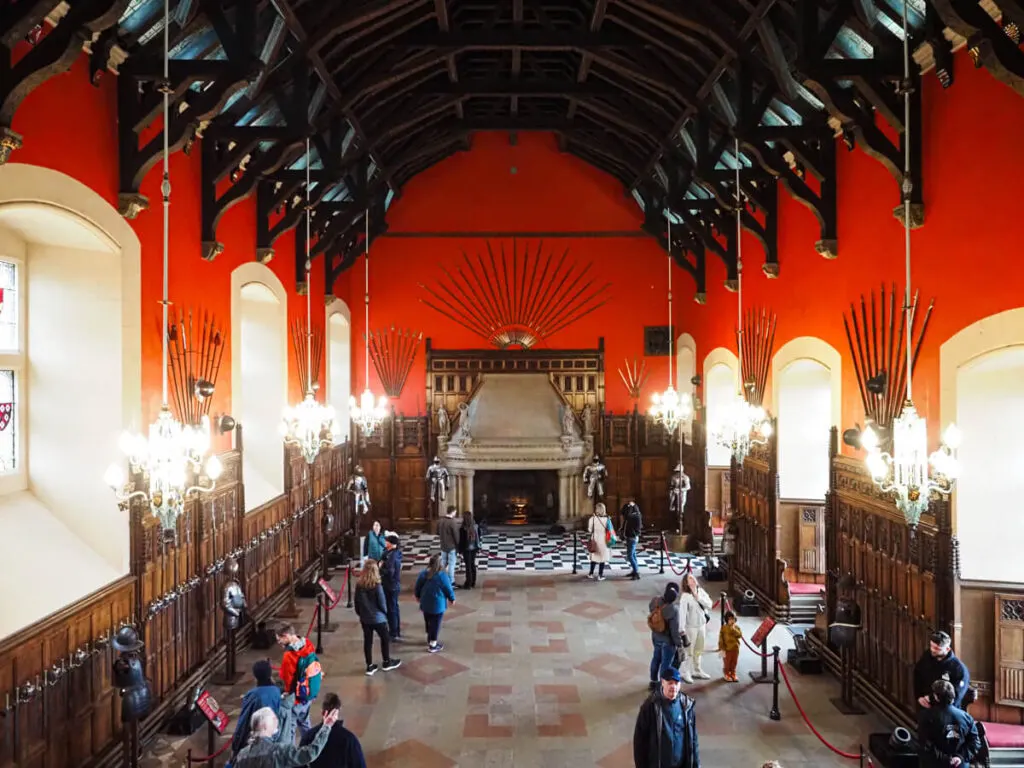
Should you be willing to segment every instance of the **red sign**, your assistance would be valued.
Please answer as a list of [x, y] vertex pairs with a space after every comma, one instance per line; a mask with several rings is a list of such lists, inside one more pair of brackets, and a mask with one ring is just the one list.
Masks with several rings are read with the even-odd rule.
[[0, 431], [4, 430], [8, 427], [13, 415], [13, 403], [0, 403]]
[[758, 646], [764, 642], [776, 624], [775, 620], [769, 617], [765, 617], [753, 635], [751, 641], [753, 645]]
[[202, 691], [198, 697], [196, 703], [199, 708], [212, 726], [216, 729], [218, 733], [223, 734], [229, 722], [229, 718], [225, 712], [220, 708], [218, 702], [206, 691]]
[[325, 593], [330, 602], [332, 608], [338, 601], [337, 595], [333, 590], [325, 579], [320, 578], [317, 583]]

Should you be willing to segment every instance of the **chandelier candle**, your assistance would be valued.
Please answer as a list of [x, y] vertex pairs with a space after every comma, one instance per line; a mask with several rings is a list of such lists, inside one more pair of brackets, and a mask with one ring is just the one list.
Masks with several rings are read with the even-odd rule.
[[370, 355], [369, 328], [369, 306], [370, 302], [369, 285], [369, 241], [370, 237], [369, 220], [369, 208], [365, 214], [365, 232], [364, 236], [365, 268], [364, 318], [366, 333], [364, 333], [364, 374], [366, 386], [358, 402], [354, 396], [350, 397], [350, 417], [353, 423], [357, 424], [364, 436], [369, 437], [387, 416], [387, 399], [383, 395], [378, 399], [374, 396], [369, 386]]

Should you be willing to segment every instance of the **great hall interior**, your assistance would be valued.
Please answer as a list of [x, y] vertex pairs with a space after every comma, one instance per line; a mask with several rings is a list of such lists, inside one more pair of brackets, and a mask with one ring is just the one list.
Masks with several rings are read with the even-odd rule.
[[[977, 765], [1024, 766], [1024, 359], [1024, 296], [1018, 179], [1024, 177], [1024, 5], [1018, 0], [350, 0], [8, 0], [0, 19], [0, 767], [226, 765], [256, 660], [282, 661], [274, 636], [286, 622], [317, 646], [322, 694], [339, 694], [342, 721], [371, 766], [645, 766], [632, 733], [650, 685], [651, 599], [692, 573], [710, 596], [705, 673], [681, 689], [694, 703], [703, 766], [917, 766], [922, 748], [917, 663], [943, 631], [971, 676], [962, 706], [980, 726]], [[377, 675], [364, 664], [352, 589], [364, 583], [372, 525], [401, 541], [403, 642]], [[445, 649], [425, 646], [413, 583], [446, 539], [437, 537], [449, 505], [479, 522], [479, 585], [460, 590], [444, 615]], [[740, 685], [726, 686], [714, 649], [727, 608], [740, 616]], [[630, 501], [642, 511], [636, 567], [629, 565], [621, 514]], [[592, 533], [599, 503], [618, 535]]]

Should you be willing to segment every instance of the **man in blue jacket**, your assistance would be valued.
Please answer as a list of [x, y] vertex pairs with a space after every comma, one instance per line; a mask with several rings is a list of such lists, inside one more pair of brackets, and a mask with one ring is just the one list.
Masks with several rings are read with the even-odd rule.
[[633, 743], [635, 768], [700, 768], [699, 748], [694, 709], [694, 700], [681, 692], [681, 675], [676, 668], [668, 668], [661, 673], [661, 686], [649, 695], [640, 708], [635, 727]]
[[967, 768], [976, 757], [981, 749], [982, 743], [974, 718], [952, 704], [956, 696], [953, 684], [945, 680], [938, 680], [932, 685], [931, 701], [922, 718], [918, 734], [920, 768]]
[[402, 553], [399, 547], [400, 541], [399, 537], [393, 533], [388, 533], [385, 538], [385, 549], [380, 561], [380, 568], [381, 582], [386, 598], [390, 640], [394, 642], [402, 642], [399, 600], [401, 571], [402, 567]]
[[929, 648], [915, 664], [913, 677], [914, 694], [918, 704], [918, 720], [919, 726], [931, 705], [932, 686], [936, 681], [943, 680], [949, 682], [955, 691], [952, 706], [959, 708], [969, 687], [970, 677], [967, 667], [951, 650], [951, 638], [946, 632], [938, 631], [931, 635]]
[[260, 660], [253, 664], [252, 670], [257, 686], [247, 692], [243, 698], [241, 711], [238, 716], [236, 727], [232, 740], [232, 753], [235, 755], [248, 744], [251, 731], [251, 717], [257, 711], [264, 708], [270, 708], [275, 714], [279, 713], [281, 698], [281, 689], [272, 682], [272, 668], [269, 660]]

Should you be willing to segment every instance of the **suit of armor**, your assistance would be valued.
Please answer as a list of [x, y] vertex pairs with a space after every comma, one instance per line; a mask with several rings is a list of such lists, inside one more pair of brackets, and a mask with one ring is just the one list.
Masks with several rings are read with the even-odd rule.
[[691, 485], [689, 478], [680, 463], [674, 471], [670, 481], [670, 511], [674, 514], [680, 514], [685, 508], [686, 502]]
[[587, 497], [598, 501], [604, 498], [607, 473], [605, 466], [601, 461], [599, 457], [595, 455], [591, 463], [584, 469], [583, 478], [583, 482], [587, 490]]
[[348, 493], [353, 494], [355, 505], [355, 510], [357, 514], [366, 514], [370, 511], [371, 504], [367, 480], [361, 467], [357, 466], [354, 471], [354, 475], [349, 481], [347, 488]]
[[224, 587], [222, 605], [225, 615], [225, 627], [234, 631], [241, 626], [243, 619], [243, 614], [246, 607], [246, 600], [241, 586], [237, 581], [232, 580]]
[[430, 500], [432, 503], [443, 502], [446, 500], [449, 483], [449, 473], [446, 467], [441, 464], [439, 457], [435, 457], [433, 461], [427, 470], [426, 478], [429, 483], [430, 495]]
[[113, 665], [112, 675], [114, 686], [119, 688], [122, 701], [122, 723], [137, 722], [149, 713], [152, 703], [152, 694], [149, 683], [145, 676], [143, 664], [140, 654], [143, 644], [139, 639], [135, 629], [129, 625], [119, 629], [112, 642], [112, 647], [120, 653]]

